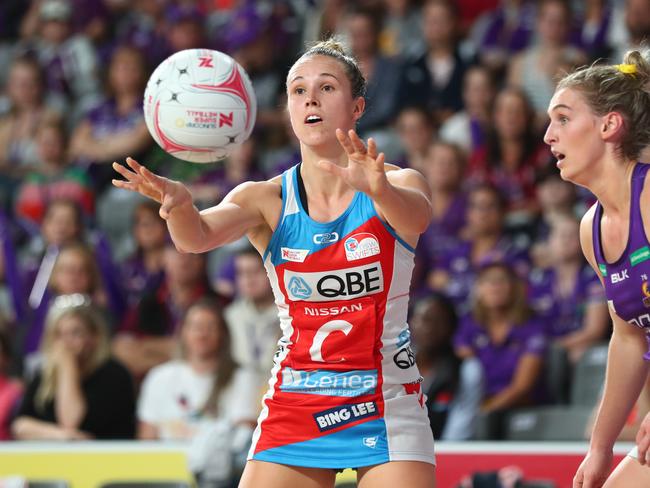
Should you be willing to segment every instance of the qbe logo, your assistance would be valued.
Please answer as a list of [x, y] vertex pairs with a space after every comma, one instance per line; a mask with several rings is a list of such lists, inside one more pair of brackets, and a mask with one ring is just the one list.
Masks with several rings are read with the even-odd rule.
[[375, 402], [362, 402], [355, 404], [347, 404], [313, 414], [315, 420], [320, 431], [325, 432], [358, 420], [378, 415], [377, 407]]
[[381, 262], [376, 262], [365, 265], [349, 268], [319, 272], [303, 272], [299, 273], [289, 270], [284, 270], [284, 281], [287, 285], [287, 291], [291, 300], [303, 300], [317, 302], [337, 300], [349, 300], [382, 292], [384, 288], [384, 283]]

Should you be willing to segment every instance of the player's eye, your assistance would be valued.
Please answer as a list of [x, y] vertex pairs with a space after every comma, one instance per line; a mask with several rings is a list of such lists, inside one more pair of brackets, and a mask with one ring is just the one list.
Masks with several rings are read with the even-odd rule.
[[301, 87], [297, 87], [293, 89], [294, 93], [299, 95], [305, 93], [305, 89]]
[[324, 85], [322, 89], [327, 92], [328, 91], [333, 91], [334, 89], [334, 87], [330, 85]]

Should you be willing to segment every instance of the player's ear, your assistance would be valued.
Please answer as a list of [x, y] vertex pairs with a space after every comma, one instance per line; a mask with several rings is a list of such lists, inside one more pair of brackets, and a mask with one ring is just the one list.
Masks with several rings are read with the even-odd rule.
[[624, 128], [625, 122], [623, 116], [618, 112], [613, 111], [606, 114], [601, 118], [601, 137], [607, 141], [614, 139], [619, 139], [622, 135], [622, 131]]
[[365, 99], [362, 97], [357, 97], [354, 101], [353, 110], [353, 115], [356, 123], [356, 121], [362, 116], [365, 109]]

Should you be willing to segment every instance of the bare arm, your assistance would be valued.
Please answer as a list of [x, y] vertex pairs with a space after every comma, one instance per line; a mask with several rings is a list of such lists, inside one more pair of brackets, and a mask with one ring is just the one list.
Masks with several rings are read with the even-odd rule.
[[138, 426], [137, 438], [141, 440], [155, 440], [159, 439], [158, 428], [153, 424], [143, 421], [139, 421]]
[[58, 424], [65, 429], [78, 429], [82, 422], [86, 414], [87, 404], [81, 386], [82, 381], [80, 369], [72, 353], [64, 349], [62, 343], [58, 352], [57, 383], [54, 401], [55, 405], [55, 413]]
[[215, 207], [199, 212], [192, 202], [192, 196], [189, 191], [183, 184], [154, 174], [131, 158], [126, 158], [130, 169], [116, 163], [112, 166], [128, 181], [112, 180], [115, 186], [140, 193], [161, 203], [160, 216], [166, 220], [173, 242], [180, 251], [187, 252], [200, 253], [239, 239], [257, 227], [264, 226], [266, 222], [262, 210], [262, 206], [267, 206], [275, 191], [279, 196], [279, 186], [271, 182], [248, 182], [241, 184], [234, 189]]
[[131, 154], [136, 153], [144, 149], [152, 141], [144, 121], [140, 123], [132, 129], [119, 131], [105, 138], [99, 139], [92, 136], [92, 130], [90, 125], [87, 121], [83, 121], [75, 132], [71, 145], [71, 151], [74, 156], [79, 156], [98, 161], [105, 161], [113, 159], [123, 154]]
[[484, 403], [482, 409], [485, 412], [489, 412], [507, 409], [521, 404], [529, 395], [541, 373], [543, 360], [540, 356], [532, 354], [524, 354], [519, 361], [512, 381], [505, 389], [493, 396]]
[[560, 340], [561, 345], [567, 349], [572, 360], [577, 360], [587, 348], [604, 339], [608, 327], [611, 322], [606, 303], [593, 302], [586, 307], [582, 328], [568, 335]]
[[76, 440], [91, 439], [92, 436], [84, 432], [73, 429], [66, 429], [54, 423], [46, 422], [27, 416], [22, 416], [15, 419], [12, 425], [12, 433], [15, 438], [21, 440]]

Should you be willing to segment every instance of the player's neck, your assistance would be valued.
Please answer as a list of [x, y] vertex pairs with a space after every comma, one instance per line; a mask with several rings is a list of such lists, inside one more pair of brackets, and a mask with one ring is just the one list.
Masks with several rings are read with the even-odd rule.
[[598, 168], [592, 172], [592, 176], [590, 180], [585, 186], [597, 197], [605, 212], [611, 216], [621, 216], [625, 219], [629, 213], [629, 209], [631, 193], [631, 177], [636, 162], [632, 161], [624, 162], [613, 158], [609, 158], [601, 164], [594, 167]]
[[338, 177], [324, 170], [318, 163], [323, 159], [342, 166], [347, 166], [347, 159], [344, 152], [338, 151], [329, 157], [321, 155], [311, 151], [307, 151], [303, 150], [302, 155], [301, 174], [307, 193], [311, 196], [340, 197], [350, 192], [351, 188], [342, 180]]

